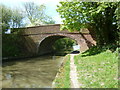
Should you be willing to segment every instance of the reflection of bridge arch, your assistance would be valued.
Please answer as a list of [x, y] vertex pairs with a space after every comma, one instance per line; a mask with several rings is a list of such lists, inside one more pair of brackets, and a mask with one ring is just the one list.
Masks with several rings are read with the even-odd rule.
[[88, 30], [87, 32], [83, 30], [81, 35], [79, 32], [68, 32], [67, 30], [61, 31], [60, 30], [60, 25], [58, 24], [54, 24], [56, 25], [46, 25], [31, 27], [24, 28], [23, 32], [22, 34], [25, 39], [25, 44], [28, 51], [29, 52], [35, 54], [36, 54], [40, 51], [38, 50], [41, 50], [40, 53], [43, 54], [50, 52], [51, 49], [49, 48], [48, 47], [52, 45], [55, 41], [61, 38], [66, 37], [70, 38], [78, 42], [76, 43], [81, 46], [80, 50], [82, 52], [88, 49], [91, 45], [95, 45], [95, 41], [94, 40]]

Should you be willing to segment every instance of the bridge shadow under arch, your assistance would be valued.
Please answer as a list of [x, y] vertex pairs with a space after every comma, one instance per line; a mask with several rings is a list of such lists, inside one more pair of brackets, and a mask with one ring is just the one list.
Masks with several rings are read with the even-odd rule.
[[48, 36], [41, 41], [40, 42], [38, 48], [38, 52], [37, 50], [38, 55], [42, 55], [52, 53], [54, 52], [53, 46], [56, 41], [63, 38], [68, 38], [75, 41], [77, 45], [78, 43], [77, 39], [76, 41], [75, 38], [69, 37], [70, 36], [58, 35], [51, 35], [53, 36]]

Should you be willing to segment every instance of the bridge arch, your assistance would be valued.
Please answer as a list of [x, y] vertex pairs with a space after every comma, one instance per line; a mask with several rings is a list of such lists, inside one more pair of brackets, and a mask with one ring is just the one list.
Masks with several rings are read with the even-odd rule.
[[[76, 41], [77, 41], [78, 45], [80, 45], [80, 52], [83, 52], [90, 48], [92, 46], [96, 45], [95, 33], [90, 31], [93, 31], [91, 30], [85, 29], [81, 29], [81, 32], [76, 31], [72, 32], [70, 32], [67, 30], [60, 31], [60, 24], [56, 24], [52, 25], [43, 25], [31, 27], [21, 28], [23, 29], [21, 34], [24, 38], [24, 42], [27, 52], [31, 54], [31, 55], [35, 55], [38, 54], [39, 48], [39, 46], [42, 50], [41, 51], [41, 55], [44, 51], [44, 53], [47, 53], [48, 49], [47, 51], [47, 48], [45, 50], [45, 42], [49, 44], [48, 45], [50, 46], [51, 42], [53, 42], [53, 38], [51, 37], [54, 37], [54, 40], [57, 40], [57, 38], [61, 38], [66, 37], [70, 38]], [[50, 37], [52, 38], [50, 41]], [[46, 43], [46, 48], [47, 46], [47, 45]], [[48, 40], [48, 42], [46, 41]]]
[[[78, 36], [73, 34], [74, 35], [70, 34], [58, 33], [56, 34], [51, 34], [45, 35], [45, 37], [41, 40], [40, 40], [38, 45], [37, 48], [37, 53], [41, 55], [44, 54], [51, 53], [53, 50], [52, 46], [55, 42], [56, 41], [59, 39], [64, 38], [69, 38], [76, 41], [77, 44], [80, 45], [81, 49], [83, 45], [85, 48], [87, 47], [85, 42], [84, 39], [79, 38]], [[80, 35], [79, 34], [79, 36], [80, 36]], [[77, 37], [78, 37], [78, 38], [77, 39]]]

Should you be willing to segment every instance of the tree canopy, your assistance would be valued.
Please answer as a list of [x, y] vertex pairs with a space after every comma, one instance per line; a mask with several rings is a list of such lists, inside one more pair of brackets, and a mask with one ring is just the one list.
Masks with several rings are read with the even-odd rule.
[[[1, 11], [0, 15], [1, 13], [0, 17], [1, 15], [0, 20], [3, 22], [1, 23], [2, 29], [2, 33], [4, 33], [8, 30], [10, 29], [13, 30], [10, 28], [18, 28], [28, 26], [34, 26], [44, 24], [55, 24], [55, 21], [51, 18], [53, 17], [48, 16], [45, 12], [46, 7], [44, 6], [46, 5], [36, 5], [35, 3], [31, 2], [26, 2], [28, 3], [24, 3], [25, 11], [18, 8], [11, 8], [2, 4], [0, 6], [0, 11]], [[29, 20], [29, 21], [27, 21], [27, 17]], [[30, 23], [28, 22], [30, 21]]]
[[46, 24], [54, 24], [55, 22], [52, 18], [45, 13], [46, 8], [45, 5], [38, 5], [33, 2], [27, 2], [23, 4], [25, 5], [24, 6], [27, 17], [29, 20], [31, 24], [31, 25], [35, 25]]
[[[118, 12], [119, 11], [116, 11], [118, 7], [118, 2], [76, 2], [73, 0], [74, 1], [66, 2], [60, 2], [60, 6], [59, 4], [57, 10], [63, 19], [64, 19], [63, 22], [64, 23], [61, 28], [64, 29], [66, 29], [70, 31], [76, 31], [74, 30], [80, 31], [82, 27], [83, 28], [93, 29], [96, 34], [97, 44], [102, 45], [108, 44], [111, 43], [115, 43], [118, 39], [118, 35], [117, 22], [116, 18], [115, 11]], [[117, 12], [118, 17], [119, 16]]]
[[24, 26], [23, 22], [24, 16], [20, 10], [16, 9], [12, 9], [8, 7], [7, 7], [4, 5], [0, 5], [0, 8], [2, 12], [0, 16], [2, 17], [0, 18], [2, 22], [1, 24], [2, 28], [2, 33], [5, 33], [8, 29], [12, 28], [16, 28], [23, 27]]

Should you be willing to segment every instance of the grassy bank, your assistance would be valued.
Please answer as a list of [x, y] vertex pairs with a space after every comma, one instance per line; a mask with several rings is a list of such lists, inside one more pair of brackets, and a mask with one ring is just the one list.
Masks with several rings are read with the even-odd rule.
[[77, 64], [77, 68], [79, 80], [80, 84], [81, 82], [81, 87], [79, 88], [118, 88], [118, 57], [117, 52], [114, 52], [114, 53], [109, 50], [99, 49], [100, 50], [95, 49], [94, 50], [90, 50], [86, 51], [86, 52], [74, 57], [75, 61], [76, 66]]
[[60, 69], [59, 70], [59, 74], [58, 72], [57, 76], [54, 81], [54, 86], [52, 87], [57, 88], [70, 88], [70, 55], [66, 55], [68, 56], [65, 56], [64, 61]]

